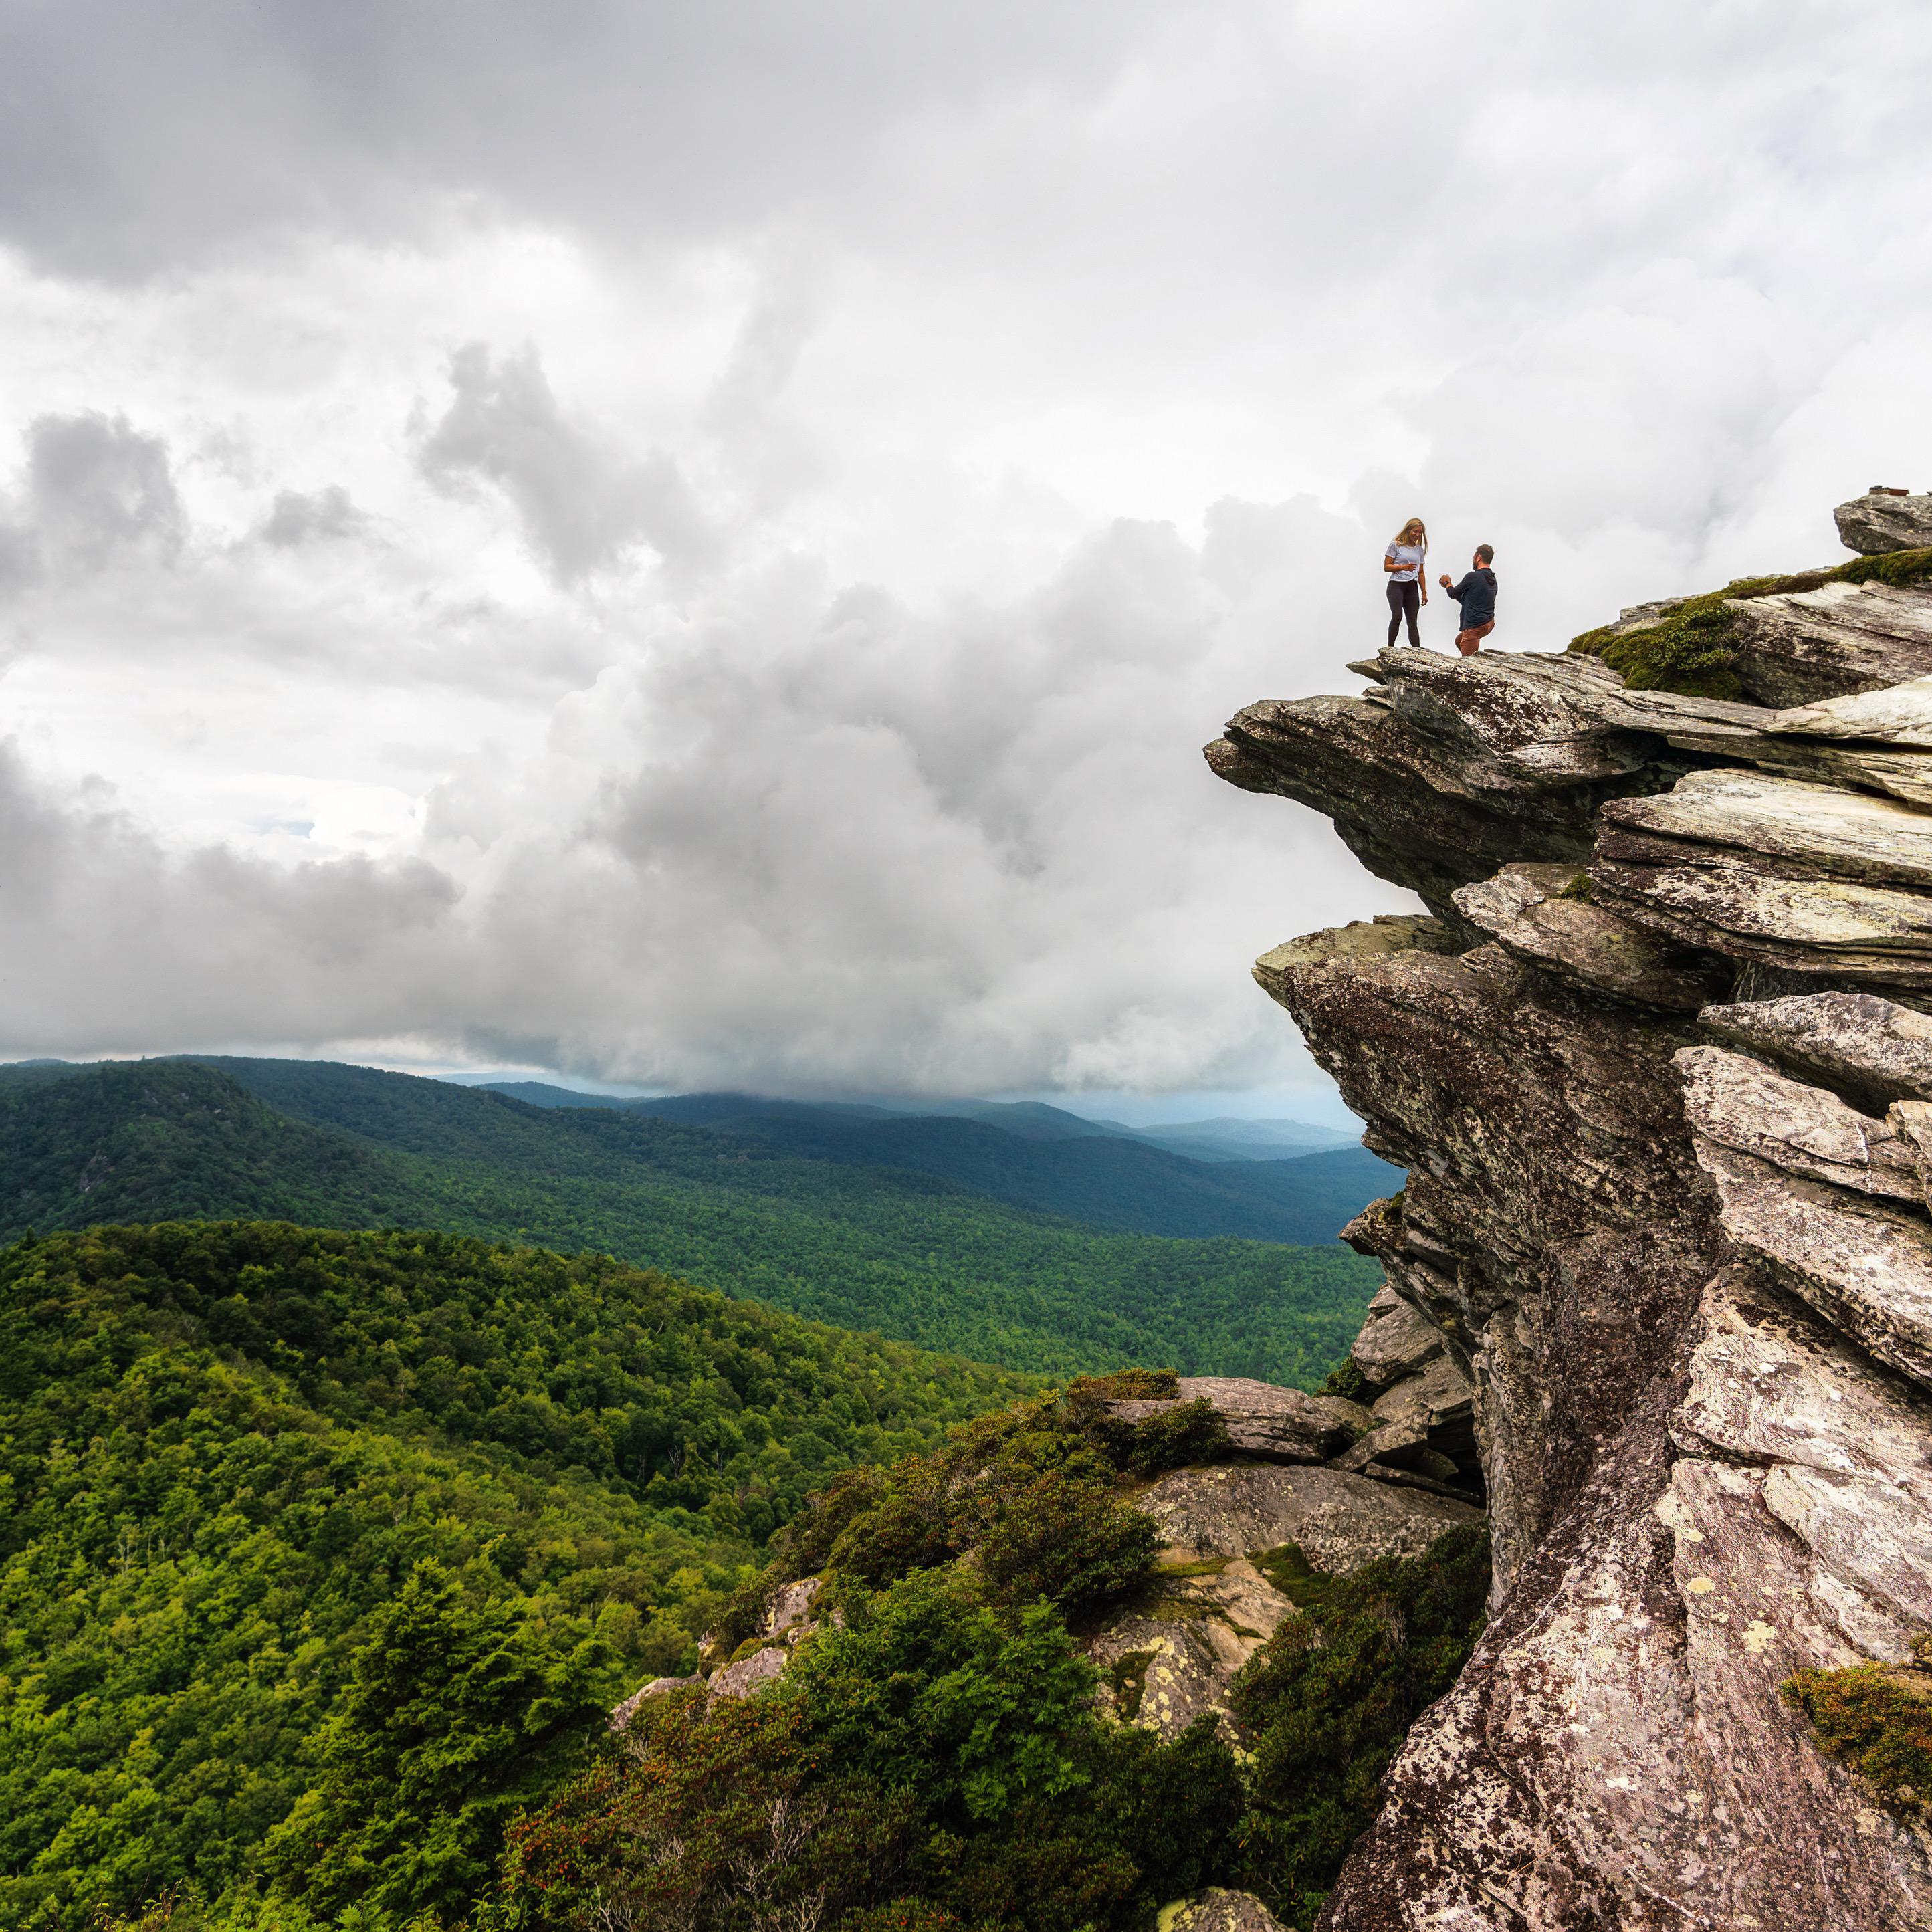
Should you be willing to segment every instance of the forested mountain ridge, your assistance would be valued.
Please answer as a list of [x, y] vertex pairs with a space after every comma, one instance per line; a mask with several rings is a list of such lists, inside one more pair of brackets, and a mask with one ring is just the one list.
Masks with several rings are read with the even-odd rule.
[[698, 1633], [808, 1492], [855, 1462], [888, 1460], [1029, 1386], [998, 1371], [825, 1328], [603, 1259], [496, 1249], [447, 1235], [326, 1233], [260, 1222], [110, 1228], [20, 1243], [0, 1263], [0, 1922], [19, 1928], [80, 1928], [100, 1907], [127, 1909], [185, 1877], [217, 1892], [250, 1861], [313, 1774], [311, 1756], [374, 1616], [425, 1559], [457, 1581], [460, 1599], [513, 1628], [518, 1653], [587, 1710], [652, 1671], [684, 1667]]
[[443, 1083], [325, 1062], [179, 1060], [0, 1070], [0, 1233], [169, 1218], [256, 1215], [336, 1228], [424, 1226], [565, 1250], [596, 1249], [808, 1316], [1040, 1373], [1070, 1373], [1154, 1360], [1195, 1370], [1310, 1383], [1345, 1353], [1374, 1282], [1374, 1270], [1336, 1242], [1301, 1249], [1230, 1239], [1173, 1240], [1099, 1232], [1016, 1208], [923, 1172], [802, 1159], [764, 1142], [602, 1109], [550, 1112]]

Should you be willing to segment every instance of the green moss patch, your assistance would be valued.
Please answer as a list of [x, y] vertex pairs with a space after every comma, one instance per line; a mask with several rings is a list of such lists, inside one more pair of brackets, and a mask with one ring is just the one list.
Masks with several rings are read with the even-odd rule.
[[1116, 1711], [1124, 1720], [1131, 1721], [1136, 1717], [1144, 1696], [1146, 1672], [1156, 1654], [1150, 1650], [1131, 1652], [1116, 1660], [1107, 1671], [1107, 1682], [1114, 1699]]
[[1622, 676], [1628, 687], [1735, 700], [1745, 694], [1736, 674], [1736, 604], [1755, 597], [1810, 591], [1833, 583], [1880, 582], [1898, 586], [1932, 580], [1932, 548], [1858, 559], [1834, 568], [1790, 574], [1736, 579], [1722, 590], [1682, 599], [1653, 624], [1620, 633], [1612, 627], [1601, 627], [1578, 635], [1568, 646], [1570, 652], [1594, 656]]
[[1328, 1603], [1340, 1579], [1310, 1564], [1298, 1546], [1290, 1543], [1252, 1558], [1256, 1566], [1279, 1592], [1289, 1598], [1300, 1611], [1308, 1611]]
[[1932, 1638], [1921, 1637], [1914, 1644], [1920, 1663], [1916, 1667], [1868, 1664], [1833, 1671], [1801, 1670], [1780, 1687], [1784, 1701], [1810, 1718], [1819, 1748], [1854, 1769], [1882, 1802], [1898, 1812], [1923, 1816], [1932, 1814]]

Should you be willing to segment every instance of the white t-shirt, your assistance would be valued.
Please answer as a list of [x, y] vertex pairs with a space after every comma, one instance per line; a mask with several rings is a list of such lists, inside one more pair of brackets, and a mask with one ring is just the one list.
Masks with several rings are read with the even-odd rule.
[[1420, 545], [1390, 542], [1385, 550], [1385, 557], [1396, 560], [1399, 568], [1388, 574], [1394, 581], [1418, 581], [1425, 558], [1425, 548]]

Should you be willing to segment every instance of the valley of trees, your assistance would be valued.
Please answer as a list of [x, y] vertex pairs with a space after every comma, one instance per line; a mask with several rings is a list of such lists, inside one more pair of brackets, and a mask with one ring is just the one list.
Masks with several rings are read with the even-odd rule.
[[0, 1069], [0, 1239], [25, 1232], [188, 1217], [268, 1217], [326, 1228], [428, 1227], [570, 1252], [592, 1249], [810, 1317], [1040, 1375], [1061, 1376], [1156, 1360], [1191, 1372], [1238, 1374], [1310, 1387], [1347, 1351], [1379, 1272], [1335, 1240], [1299, 1247], [1233, 1238], [1182, 1239], [1105, 1232], [1016, 1208], [922, 1172], [802, 1159], [764, 1142], [604, 1109], [541, 1110], [495, 1095], [366, 1069], [299, 1062], [158, 1060], [101, 1066]]
[[[602, 1932], [815, 1926], [841, 1932], [1147, 1932], [1156, 1906], [1207, 1882], [1252, 1886], [1305, 1925], [1409, 1721], [1450, 1679], [1480, 1627], [1487, 1560], [1479, 1533], [1455, 1532], [1426, 1558], [1327, 1580], [1302, 1568], [1292, 1617], [1237, 1686], [1252, 1750], [1239, 1760], [1207, 1723], [1170, 1744], [1098, 1717], [1072, 1634], [1149, 1575], [1156, 1539], [1133, 1486], [1157, 1470], [1224, 1454], [1226, 1437], [1204, 1404], [1122, 1424], [1100, 1399], [1172, 1390], [1171, 1371], [1041, 1390], [1004, 1372], [827, 1329], [614, 1262], [425, 1234], [329, 1232], [242, 1222], [39, 1235], [0, 1257], [0, 1923], [44, 1932]], [[647, 1700], [626, 1744], [610, 1737], [603, 1714], [640, 1681], [744, 1644], [779, 1583], [823, 1573], [826, 1622], [773, 1693], [708, 1708], [702, 1688]]]

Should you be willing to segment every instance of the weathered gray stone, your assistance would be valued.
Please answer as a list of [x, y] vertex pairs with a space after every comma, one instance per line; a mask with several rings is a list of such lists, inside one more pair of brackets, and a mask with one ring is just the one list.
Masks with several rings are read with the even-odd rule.
[[[1202, 1716], [1214, 1717], [1231, 1741], [1235, 1734], [1226, 1700], [1232, 1681], [1296, 1606], [1246, 1558], [1234, 1558], [1212, 1575], [1158, 1576], [1084, 1646], [1086, 1655], [1104, 1672], [1099, 1701], [1113, 1716], [1169, 1738], [1178, 1737]], [[1140, 1667], [1116, 1684], [1116, 1669], [1124, 1663]]]
[[1560, 896], [1585, 877], [1576, 867], [1519, 864], [1506, 866], [1492, 879], [1459, 889], [1453, 896], [1455, 905], [1468, 920], [1516, 956], [1580, 988], [1672, 1011], [1693, 1012], [1728, 989], [1735, 969], [1721, 958], [1675, 945], [1603, 907]]
[[1692, 844], [1791, 860], [1804, 869], [1799, 876], [1932, 888], [1932, 817], [1894, 801], [1749, 771], [1713, 770], [1689, 773], [1669, 794], [1614, 801], [1604, 809], [1605, 821]]
[[745, 1696], [760, 1689], [782, 1676], [789, 1664], [790, 1652], [788, 1648], [767, 1645], [716, 1671], [707, 1681], [710, 1696], [713, 1702], [721, 1697]]
[[1768, 734], [1796, 734], [1810, 738], [1862, 740], [1906, 746], [1932, 747], [1932, 676], [1875, 691], [1786, 709], [1774, 714], [1762, 728]]
[[1686, 1114], [1698, 1135], [1798, 1174], [1872, 1194], [1917, 1204], [1924, 1198], [1916, 1159], [1910, 1144], [1884, 1121], [1860, 1113], [1828, 1091], [1786, 1078], [1749, 1056], [1712, 1046], [1680, 1049], [1674, 1060], [1684, 1084]]
[[1888, 490], [1870, 492], [1838, 506], [1832, 514], [1844, 546], [1862, 555], [1874, 556], [1932, 546], [1932, 494], [1897, 494]]
[[1154, 1517], [1165, 1540], [1170, 1562], [1243, 1556], [1295, 1543], [1316, 1568], [1342, 1574], [1378, 1558], [1419, 1556], [1452, 1526], [1480, 1520], [1479, 1510], [1454, 1500], [1322, 1466], [1223, 1464], [1168, 1472], [1135, 1500], [1135, 1506]]
[[1798, 1179], [1746, 1154], [1700, 1139], [1697, 1156], [1719, 1186], [1723, 1229], [1732, 1241], [1768, 1264], [1777, 1279], [1881, 1361], [1922, 1384], [1932, 1384], [1932, 1229], [1924, 1221], [1838, 1190]]
[[1362, 1406], [1337, 1398], [1310, 1396], [1298, 1390], [1244, 1378], [1183, 1376], [1177, 1380], [1178, 1396], [1171, 1400], [1124, 1400], [1107, 1402], [1107, 1409], [1124, 1420], [1138, 1422], [1195, 1401], [1207, 1400], [1221, 1418], [1234, 1448], [1243, 1454], [1268, 1460], [1298, 1462], [1322, 1462], [1346, 1447], [1371, 1421]]
[[1868, 993], [1834, 990], [1758, 1001], [1708, 1006], [1698, 1016], [1704, 1028], [1846, 1094], [1868, 1111], [1881, 1111], [1894, 1099], [1932, 1099], [1932, 1018], [1911, 1008]]
[[1377, 1394], [1391, 1384], [1420, 1371], [1443, 1353], [1447, 1342], [1442, 1330], [1385, 1284], [1370, 1300], [1364, 1325], [1351, 1349], [1352, 1360]]
[[1754, 862], [1737, 853], [1661, 839], [1638, 839], [1606, 830], [1589, 869], [1594, 896], [1623, 916], [1689, 946], [1771, 964], [1792, 972], [1906, 988], [1932, 987], [1932, 894], [1839, 880], [1783, 876], [1769, 858]]
[[1156, 1920], [1155, 1932], [1285, 1932], [1279, 1920], [1252, 1894], [1210, 1887], [1192, 1898], [1162, 1907]]
[[1777, 593], [1731, 601], [1732, 640], [1739, 651], [1736, 669], [1748, 698], [1777, 710], [1895, 686], [1932, 673], [1932, 586], [1839, 582], [1805, 592]]
[[774, 1592], [760, 1619], [759, 1634], [766, 1637], [777, 1636], [810, 1622], [812, 1610], [822, 1586], [822, 1579], [814, 1575], [780, 1586]]
[[[1367, 1209], [1347, 1231], [1474, 1378], [1473, 1423], [1496, 1537], [1492, 1621], [1468, 1669], [1412, 1734], [1321, 1921], [1326, 1932], [1660, 1932], [1682, 1927], [1932, 1928], [1927, 1834], [1882, 1813], [1778, 1695], [1793, 1669], [1895, 1658], [1932, 1614], [1932, 1551], [1923, 1488], [1932, 1466], [1932, 1238], [1917, 1149], [1932, 1140], [1932, 1026], [1854, 988], [1932, 989], [1932, 816], [1904, 808], [1932, 796], [1932, 762], [1912, 743], [1772, 729], [1769, 712], [1932, 676], [1932, 588], [1837, 584], [1730, 602], [1738, 676], [1755, 706], [1631, 694], [1607, 668], [1385, 653], [1372, 699], [1280, 706], [1210, 755], [1238, 782], [1328, 810], [1370, 868], [1420, 891], [1441, 923], [1430, 935], [1323, 934], [1276, 950], [1256, 970], [1367, 1124], [1364, 1143], [1409, 1170], [1403, 1194]], [[1700, 1012], [1617, 988], [1556, 892], [1584, 859], [1595, 910], [1697, 960], [1708, 990], [1738, 967], [1730, 1004]], [[1340, 1459], [1398, 1473], [1382, 1456], [1438, 1454], [1413, 1402]], [[1690, 1061], [1696, 1146], [1672, 1056], [1717, 1036], [1772, 1057], [1797, 1081], [1719, 1052]]]
[[702, 1684], [705, 1681], [698, 1676], [666, 1676], [651, 1679], [610, 1711], [606, 1726], [612, 1732], [621, 1732], [627, 1728], [646, 1700], [668, 1694]]

